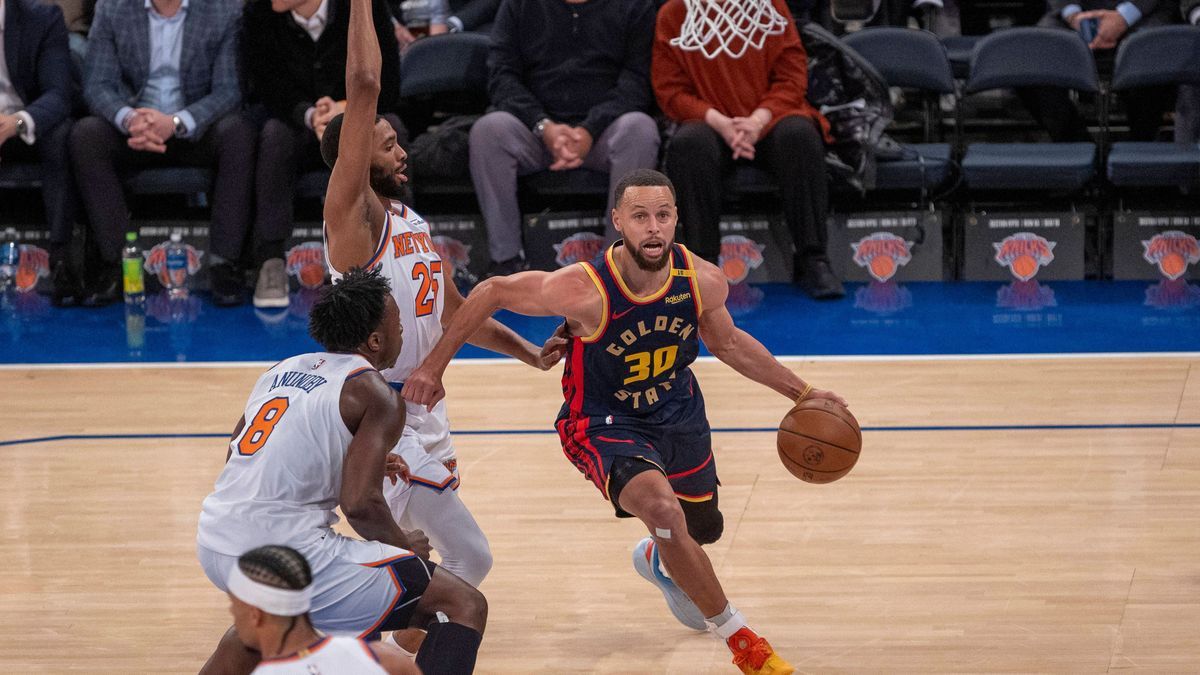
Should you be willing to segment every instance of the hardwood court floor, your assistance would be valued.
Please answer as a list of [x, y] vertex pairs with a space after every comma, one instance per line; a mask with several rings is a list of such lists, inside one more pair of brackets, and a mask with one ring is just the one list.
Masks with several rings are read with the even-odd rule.
[[[1200, 358], [1003, 360], [790, 363], [808, 378], [844, 393], [864, 428], [937, 427], [930, 430], [867, 430], [861, 463], [846, 479], [823, 487], [804, 484], [787, 475], [775, 457], [773, 433], [716, 433], [726, 536], [708, 550], [732, 600], [802, 673], [1200, 671]], [[198, 508], [223, 463], [224, 443], [220, 438], [86, 439], [0, 445], [0, 672], [195, 672], [229, 622], [225, 597], [210, 586], [195, 560], [193, 542]], [[643, 532], [636, 522], [614, 520], [598, 494], [562, 457], [553, 434], [458, 435], [464, 478], [462, 494], [491, 538], [497, 564], [483, 587], [492, 608], [478, 673], [733, 673], [726, 651], [716, 640], [676, 625], [657, 591], [633, 572], [628, 556]], [[82, 369], [0, 371], [1, 441], [61, 435], [228, 433], [259, 368]], [[458, 430], [547, 430], [559, 404], [558, 378], [514, 364], [455, 364], [448, 381], [452, 418]], [[714, 428], [772, 428], [787, 409], [787, 402], [713, 362], [697, 365]]]

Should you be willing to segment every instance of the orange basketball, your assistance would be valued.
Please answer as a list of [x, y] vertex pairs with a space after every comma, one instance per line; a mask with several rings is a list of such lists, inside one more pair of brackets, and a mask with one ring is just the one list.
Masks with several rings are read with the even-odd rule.
[[856, 465], [861, 448], [861, 430], [854, 416], [844, 407], [829, 399], [813, 398], [802, 401], [791, 409], [781, 421], [777, 437], [777, 449], [781, 460], [787, 470], [801, 480], [812, 483], [828, 483], [843, 477]]
[[743, 260], [736, 258], [732, 258], [722, 261], [722, 270], [728, 280], [740, 280], [746, 276], [746, 265]]
[[308, 288], [318, 288], [323, 284], [325, 276], [325, 269], [320, 265], [312, 264], [308, 264], [301, 267], [299, 271], [299, 279], [302, 285]]
[[884, 255], [876, 255], [869, 263], [871, 270], [877, 278], [888, 279], [895, 273], [895, 262], [891, 257]]
[[1175, 253], [1168, 253], [1158, 262], [1163, 273], [1172, 278], [1176, 278], [1182, 274], [1186, 268], [1186, 264], [1182, 255]]
[[1037, 272], [1037, 262], [1032, 255], [1021, 255], [1014, 259], [1011, 264], [1011, 271], [1020, 279], [1029, 279]]

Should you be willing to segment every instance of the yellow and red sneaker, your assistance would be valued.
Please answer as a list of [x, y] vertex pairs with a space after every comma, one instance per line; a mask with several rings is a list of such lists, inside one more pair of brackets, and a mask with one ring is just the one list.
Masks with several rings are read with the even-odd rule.
[[743, 627], [726, 640], [728, 646], [733, 655], [733, 664], [739, 668], [744, 675], [790, 675], [795, 672], [792, 666], [775, 653], [773, 649], [766, 640], [755, 633], [748, 627]]

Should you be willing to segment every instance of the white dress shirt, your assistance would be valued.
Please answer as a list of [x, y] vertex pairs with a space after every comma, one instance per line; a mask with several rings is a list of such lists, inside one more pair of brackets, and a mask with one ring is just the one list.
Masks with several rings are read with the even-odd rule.
[[[145, 0], [144, 5], [148, 15], [150, 59], [148, 78], [137, 103], [137, 107], [152, 108], [168, 115], [179, 115], [187, 131], [179, 136], [187, 139], [195, 131], [196, 124], [191, 113], [183, 109], [185, 104], [180, 75], [180, 63], [184, 25], [187, 15], [189, 0], [183, 0], [179, 11], [171, 17], [164, 17], [155, 10], [150, 0]], [[127, 117], [135, 112], [133, 108], [125, 105], [115, 114], [115, 121], [118, 128], [125, 130]]]
[[292, 17], [296, 24], [306, 31], [315, 43], [323, 33], [327, 23], [328, 9], [328, 0], [323, 0], [315, 12], [311, 17], [306, 19], [295, 11], [290, 12]]

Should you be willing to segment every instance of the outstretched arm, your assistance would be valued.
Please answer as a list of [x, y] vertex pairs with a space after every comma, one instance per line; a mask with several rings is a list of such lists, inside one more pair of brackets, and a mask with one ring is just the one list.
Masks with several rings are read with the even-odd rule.
[[703, 310], [699, 320], [699, 335], [711, 353], [745, 377], [773, 389], [794, 402], [807, 398], [819, 397], [832, 399], [845, 406], [845, 400], [831, 391], [815, 389], [781, 363], [755, 338], [736, 326], [725, 305], [728, 294], [728, 285], [723, 273], [712, 264], [693, 256], [698, 271]]
[[603, 300], [581, 265], [572, 265], [553, 272], [528, 271], [502, 277], [494, 277], [479, 284], [457, 310], [441, 338], [422, 364], [406, 380], [402, 394], [406, 400], [431, 407], [446, 394], [441, 383], [442, 375], [454, 355], [480, 328], [495, 311], [502, 308], [527, 316], [564, 316], [573, 333], [587, 334], [600, 324]]
[[[493, 318], [488, 318], [468, 340], [470, 344], [515, 358], [527, 364], [542, 370], [547, 370], [555, 365], [561, 357], [566, 340], [557, 336], [551, 336], [543, 347], [539, 348], [508, 327]], [[447, 289], [442, 317], [443, 327], [448, 327], [459, 307], [464, 303], [464, 299], [453, 282], [453, 269], [443, 260], [444, 280]]]
[[328, 256], [334, 269], [343, 272], [370, 260], [379, 236], [375, 228], [381, 228], [385, 217], [384, 206], [374, 197], [369, 185], [370, 162], [374, 149], [374, 132], [377, 102], [379, 96], [382, 62], [378, 40], [373, 23], [371, 0], [351, 0], [347, 48], [346, 83], [347, 101], [338, 146], [338, 157], [329, 180], [324, 208], [324, 216], [328, 232]]
[[340, 411], [344, 422], [353, 435], [344, 460], [339, 502], [346, 519], [362, 538], [410, 550], [427, 558], [430, 549], [426, 538], [418, 529], [406, 534], [399, 528], [383, 495], [382, 490], [388, 453], [395, 447], [403, 431], [405, 420], [405, 405], [381, 376], [375, 373], [368, 373], [345, 382], [340, 401]]

